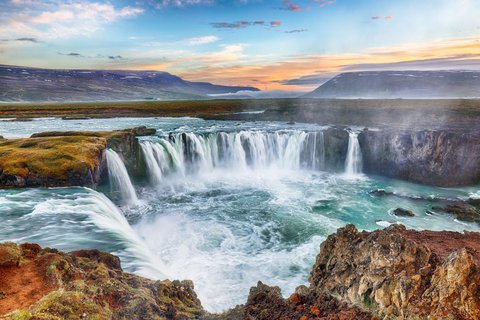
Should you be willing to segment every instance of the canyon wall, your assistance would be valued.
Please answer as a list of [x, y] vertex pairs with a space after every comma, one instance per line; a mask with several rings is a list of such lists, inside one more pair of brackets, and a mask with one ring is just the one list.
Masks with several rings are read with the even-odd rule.
[[442, 130], [392, 130], [385, 129], [376, 131], [367, 130], [362, 131], [358, 137], [363, 157], [363, 169], [365, 173], [379, 175], [426, 184], [438, 186], [454, 186], [475, 184], [480, 182], [480, 136], [471, 132]]

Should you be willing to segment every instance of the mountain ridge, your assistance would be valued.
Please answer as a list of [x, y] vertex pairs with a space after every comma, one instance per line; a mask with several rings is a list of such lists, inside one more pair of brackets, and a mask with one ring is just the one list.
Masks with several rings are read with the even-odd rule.
[[195, 82], [185, 80], [178, 76], [162, 71], [101, 70], [85, 69], [49, 69], [18, 66], [0, 65], [0, 102], [33, 102], [50, 101], [54, 102], [77, 101], [110, 101], [200, 99], [206, 99], [213, 94], [235, 93], [241, 91], [260, 91], [256, 88], [247, 86], [232, 86], [218, 85], [207, 82]]
[[311, 92], [303, 96], [305, 98], [342, 98], [351, 99], [355, 98], [380, 99], [413, 98], [476, 98], [480, 97], [480, 72], [476, 71], [463, 70], [415, 71], [372, 71], [350, 72], [342, 73], [334, 77]]

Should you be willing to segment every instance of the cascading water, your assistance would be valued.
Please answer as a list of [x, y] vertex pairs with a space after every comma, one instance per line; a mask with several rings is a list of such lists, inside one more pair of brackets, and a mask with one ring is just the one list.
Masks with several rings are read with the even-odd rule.
[[[41, 119], [30, 122], [7, 122], [0, 129], [2, 134], [28, 135], [45, 130], [90, 130], [93, 126], [98, 130], [126, 129], [142, 125], [156, 128], [161, 136], [141, 137], [142, 151], [154, 188], [144, 187], [138, 189], [142, 199], [138, 205], [116, 208], [109, 199], [87, 188], [52, 188], [0, 190], [0, 241], [33, 242], [67, 251], [92, 248], [110, 252], [120, 257], [124, 270], [157, 279], [190, 279], [194, 281], [196, 291], [206, 310], [219, 312], [246, 301], [250, 287], [260, 281], [280, 287], [285, 294], [292, 293], [299, 284], [306, 284], [321, 241], [329, 234], [348, 223], [353, 223], [360, 229], [371, 230], [397, 223], [416, 229], [464, 231], [479, 231], [478, 224], [463, 222], [444, 214], [426, 215], [427, 210], [438, 203], [394, 197], [371, 197], [371, 190], [383, 189], [399, 194], [409, 194], [421, 197], [468, 198], [479, 188], [434, 188], [373, 176], [362, 179], [342, 179], [326, 169], [347, 166], [345, 161], [324, 150], [324, 128], [306, 124], [287, 125], [279, 122], [249, 122], [209, 121], [191, 118], [114, 118], [71, 121], [57, 119]], [[390, 214], [391, 210], [400, 206], [416, 212], [416, 217], [400, 217]], [[325, 136], [325, 144], [330, 148], [340, 141]], [[356, 139], [350, 139], [351, 150]], [[119, 166], [124, 166], [120, 159], [116, 159]], [[114, 173], [110, 180], [115, 187]], [[120, 191], [113, 198], [123, 197]]]
[[320, 170], [324, 168], [324, 145], [323, 132], [287, 131], [281, 132], [247, 131], [243, 130], [238, 132], [223, 132], [199, 134], [193, 133], [182, 133], [163, 138], [159, 142], [143, 141], [141, 145], [147, 164], [148, 169], [153, 183], [158, 183], [162, 176], [174, 172], [186, 173], [184, 172], [205, 172], [217, 168], [223, 168], [235, 170], [277, 168], [295, 170], [301, 169]]
[[362, 154], [360, 146], [358, 139], [358, 133], [350, 131], [349, 133], [349, 137], [347, 155], [345, 162], [345, 174], [348, 176], [354, 176], [360, 174], [362, 170]]
[[120, 193], [120, 200], [125, 204], [129, 205], [133, 205], [138, 202], [138, 198], [136, 192], [128, 174], [126, 167], [119, 155], [114, 151], [108, 148], [106, 151], [108, 167], [109, 179], [111, 183], [113, 191]]

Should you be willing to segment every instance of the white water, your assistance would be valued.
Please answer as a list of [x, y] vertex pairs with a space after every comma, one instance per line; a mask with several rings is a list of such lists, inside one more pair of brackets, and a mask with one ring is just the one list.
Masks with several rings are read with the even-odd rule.
[[120, 192], [121, 196], [122, 202], [127, 205], [133, 205], [138, 203], [138, 198], [134, 187], [131, 181], [124, 163], [118, 154], [114, 151], [108, 148], [106, 151], [108, 167], [109, 179], [112, 186], [112, 190]]
[[352, 177], [356, 176], [362, 172], [362, 154], [360, 146], [358, 139], [358, 133], [350, 131], [349, 133], [349, 137], [347, 155], [345, 162], [345, 172], [346, 176]]
[[[119, 210], [104, 196], [84, 188], [59, 188], [20, 190], [0, 190], [0, 241], [35, 242], [67, 251], [91, 248], [108, 251], [120, 257], [124, 270], [156, 279], [192, 279], [204, 307], [210, 311], [220, 311], [246, 301], [250, 287], [260, 280], [270, 285], [279, 285], [287, 296], [300, 284], [306, 284], [321, 242], [326, 236], [347, 223], [354, 223], [359, 229], [372, 230], [399, 222], [410, 228], [435, 230], [478, 231], [478, 225], [456, 221], [451, 216], [439, 214], [427, 215], [426, 211], [439, 204], [426, 201], [371, 196], [370, 190], [382, 189], [401, 194], [447, 197], [467, 197], [479, 188], [459, 189], [443, 189], [416, 185], [390, 179], [366, 176], [362, 179], [344, 179], [344, 175], [326, 173], [323, 135], [319, 126], [302, 124], [288, 125], [283, 123], [211, 122], [198, 119], [166, 119], [162, 118], [134, 119], [114, 119], [66, 121], [54, 119], [11, 124], [5, 123], [0, 132], [23, 134], [55, 129], [88, 130], [92, 128], [107, 130], [145, 125], [159, 129], [158, 136], [142, 138], [142, 150], [147, 161], [148, 175], [153, 186], [134, 185], [141, 200], [135, 207], [123, 206]], [[410, 218], [393, 216], [390, 211], [398, 207], [412, 209], [418, 215]], [[113, 200], [121, 199], [119, 188], [114, 186]], [[337, 164], [342, 170], [347, 161], [342, 158]]]
[[202, 173], [217, 168], [231, 169], [236, 171], [253, 170], [263, 170], [271, 168], [294, 170], [304, 169], [319, 170], [324, 167], [324, 147], [323, 132], [312, 132], [296, 131], [288, 132], [241, 131], [228, 133], [224, 132], [202, 134], [188, 133], [172, 135], [168, 138], [161, 138], [158, 142], [144, 141], [140, 145], [145, 156], [152, 183], [158, 184], [165, 175], [176, 173], [183, 176], [187, 173]]

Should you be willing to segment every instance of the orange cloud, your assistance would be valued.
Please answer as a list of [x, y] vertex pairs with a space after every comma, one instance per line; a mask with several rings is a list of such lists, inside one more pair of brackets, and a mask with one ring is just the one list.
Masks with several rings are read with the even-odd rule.
[[[199, 81], [210, 81], [220, 83], [250, 85], [257, 86], [261, 89], [292, 90], [307, 90], [313, 88], [314, 84], [306, 85], [289, 85], [288, 80], [324, 74], [330, 76], [346, 70], [361, 70], [369, 69], [386, 70], [390, 68], [401, 68], [402, 65], [433, 69], [439, 69], [450, 68], [449, 63], [455, 66], [454, 62], [463, 61], [475, 63], [480, 69], [480, 49], [479, 38], [467, 38], [465, 39], [454, 39], [434, 42], [427, 44], [414, 44], [392, 47], [372, 48], [361, 53], [316, 55], [299, 57], [293, 57], [272, 63], [250, 63], [243, 61], [228, 66], [211, 64], [207, 66], [200, 66], [186, 70], [175, 70], [179, 74], [188, 79]], [[245, 59], [249, 59], [248, 55]]]

